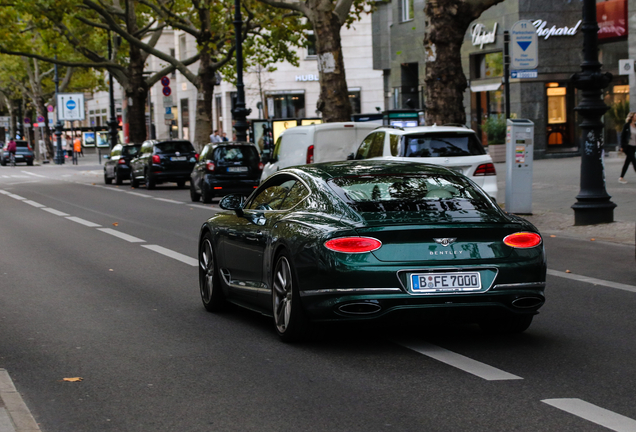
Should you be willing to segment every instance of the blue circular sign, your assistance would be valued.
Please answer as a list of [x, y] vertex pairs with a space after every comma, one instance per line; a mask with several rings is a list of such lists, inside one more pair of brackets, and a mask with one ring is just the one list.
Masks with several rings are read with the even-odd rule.
[[66, 104], [67, 109], [71, 110], [75, 109], [77, 105], [75, 101], [73, 100], [69, 100]]

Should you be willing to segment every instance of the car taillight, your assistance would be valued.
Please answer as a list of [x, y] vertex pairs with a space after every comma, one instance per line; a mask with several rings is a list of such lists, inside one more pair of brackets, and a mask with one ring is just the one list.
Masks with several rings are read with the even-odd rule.
[[495, 167], [493, 163], [485, 163], [487, 164], [482, 164], [478, 166], [473, 175], [476, 176], [485, 176], [496, 175]]
[[515, 248], [531, 248], [536, 246], [540, 244], [542, 239], [540, 235], [536, 233], [528, 232], [518, 232], [507, 236], [503, 239], [504, 243], [509, 246]]
[[258, 170], [261, 170], [262, 171], [264, 167], [264, 164], [261, 162], [259, 162], [258, 166]]
[[382, 244], [379, 240], [367, 237], [344, 237], [332, 239], [324, 243], [325, 247], [333, 251], [345, 253], [364, 253], [374, 251], [380, 248]]
[[155, 164], [159, 164], [160, 162], [160, 156], [158, 155], [153, 155], [152, 158], [152, 163]]
[[118, 160], [118, 164], [124, 164], [126, 163], [125, 159], [121, 158]]
[[199, 154], [197, 153], [195, 153], [194, 157], [197, 162], [199, 158]]
[[306, 165], [307, 164], [312, 164], [314, 161], [314, 145], [310, 145], [307, 149]]
[[215, 164], [212, 162], [207, 162], [206, 165], [206, 170], [210, 172], [214, 172], [215, 168]]
[[27, 147], [29, 151], [33, 151], [33, 150], [29, 144], [27, 144]]

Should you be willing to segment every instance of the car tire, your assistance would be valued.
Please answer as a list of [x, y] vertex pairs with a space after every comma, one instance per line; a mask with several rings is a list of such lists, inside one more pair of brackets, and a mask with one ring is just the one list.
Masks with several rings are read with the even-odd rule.
[[29, 161], [28, 163], [27, 161], [27, 166], [33, 166], [33, 161]]
[[108, 177], [106, 172], [104, 170], [104, 183], [107, 184], [112, 184], [112, 178], [110, 178]]
[[123, 181], [122, 177], [119, 174], [117, 170], [115, 173], [115, 181], [116, 185], [122, 185]]
[[156, 185], [156, 180], [147, 172], [146, 171], [145, 178], [145, 185], [146, 189], [150, 190], [155, 189]]
[[185, 187], [186, 180], [182, 180], [180, 181], [175, 182], [177, 183], [177, 187], [181, 189]]
[[535, 315], [529, 314], [525, 314], [523, 315], [510, 315], [493, 319], [487, 319], [480, 322], [479, 324], [482, 330], [488, 333], [495, 334], [517, 334], [522, 333], [529, 328]]
[[289, 256], [288, 252], [284, 251], [276, 257], [272, 281], [272, 311], [275, 329], [281, 340], [288, 343], [300, 342], [306, 339], [309, 333], [310, 328], [310, 324], [304, 313], [301, 303], [297, 279], [292, 262]]
[[131, 171], [130, 178], [130, 184], [132, 188], [138, 188], [139, 186], [139, 180], [135, 177], [134, 172]]
[[0, 160], [0, 164], [3, 166], [6, 166], [6, 159], [5, 161], [4, 157]]
[[199, 202], [201, 197], [201, 194], [197, 193], [193, 182], [191, 182], [190, 185], [190, 195], [192, 202]]
[[226, 309], [227, 303], [220, 282], [219, 271], [216, 262], [214, 250], [212, 244], [212, 236], [208, 231], [202, 238], [199, 253], [199, 281], [201, 298], [205, 309], [209, 312], [220, 312]]
[[203, 184], [201, 188], [201, 199], [203, 203], [208, 203], [206, 204], [212, 203], [213, 197], [214, 197], [213, 193], [209, 190], [209, 187], [204, 184]]

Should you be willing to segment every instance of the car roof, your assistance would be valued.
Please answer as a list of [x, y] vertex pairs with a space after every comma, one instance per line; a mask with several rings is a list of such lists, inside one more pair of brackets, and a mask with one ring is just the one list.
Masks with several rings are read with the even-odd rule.
[[447, 168], [437, 165], [406, 161], [369, 160], [360, 160], [322, 163], [299, 166], [286, 169], [278, 172], [295, 172], [320, 178], [327, 180], [337, 177], [352, 176], [377, 175], [420, 175], [424, 174], [435, 175], [457, 175], [457, 173]]
[[468, 133], [475, 133], [475, 131], [466, 127], [454, 126], [440, 126], [435, 125], [431, 126], [421, 126], [405, 128], [404, 129], [384, 126], [380, 127], [373, 131], [374, 132], [382, 130], [385, 131], [390, 131], [395, 134], [404, 135], [410, 134], [433, 133], [445, 132]]
[[212, 146], [214, 148], [224, 146], [246, 146], [255, 147], [255, 144], [250, 142], [232, 141], [227, 141], [223, 142], [216, 142], [207, 144], [208, 146]]

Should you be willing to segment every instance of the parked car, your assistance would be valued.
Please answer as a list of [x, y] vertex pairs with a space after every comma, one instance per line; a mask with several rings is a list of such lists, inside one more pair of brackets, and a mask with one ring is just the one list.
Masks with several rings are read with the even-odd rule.
[[111, 151], [109, 155], [103, 157], [107, 159], [104, 164], [104, 180], [105, 184], [111, 184], [114, 179], [117, 185], [121, 185], [124, 180], [130, 180], [130, 162], [137, 154], [141, 148], [141, 144], [117, 144]]
[[371, 131], [377, 128], [378, 124], [363, 122], [337, 122], [313, 125], [299, 126], [284, 130], [276, 141], [271, 159], [264, 165], [262, 181], [278, 170], [292, 166], [316, 163], [345, 160], [350, 153], [356, 150], [363, 138]]
[[181, 189], [189, 179], [198, 156], [191, 142], [186, 140], [148, 140], [143, 142], [137, 156], [131, 160], [130, 165], [131, 170], [130, 175], [131, 187], [139, 187], [139, 182], [144, 182], [147, 189], [154, 189], [157, 184], [168, 182], [176, 182]]
[[[16, 151], [15, 160], [16, 164], [19, 163], [27, 163], [25, 164], [32, 167], [34, 160], [34, 153], [27, 141], [21, 140], [16, 140]], [[8, 143], [7, 141], [2, 148], [0, 155], [0, 165], [5, 166], [10, 162], [10, 155], [6, 150]]]
[[399, 160], [428, 163], [443, 166], [465, 175], [475, 182], [491, 196], [496, 199], [498, 190], [495, 168], [492, 159], [486, 152], [476, 134], [473, 130], [463, 127], [439, 126], [421, 126], [403, 129], [398, 127], [383, 127], [375, 130], [366, 136], [355, 153], [351, 154], [348, 158], [357, 160], [375, 158], [380, 158], [386, 160]]
[[221, 142], [219, 143], [211, 143], [205, 146], [198, 159], [191, 174], [190, 193], [192, 201], [196, 202], [201, 199], [205, 203], [210, 203], [214, 196], [221, 196], [231, 193], [240, 193], [248, 195], [258, 186], [263, 168], [257, 148], [254, 144], [245, 142]]
[[378, 320], [394, 316], [436, 317], [436, 312], [466, 321], [479, 323], [484, 329], [512, 333], [525, 331], [544, 302], [546, 259], [541, 236], [532, 224], [518, 216], [506, 214], [493, 200], [465, 176], [447, 168], [426, 164], [397, 161], [369, 160], [318, 164], [285, 169], [271, 176], [248, 197], [232, 194], [220, 200], [221, 211], [207, 220], [201, 227], [198, 252], [200, 294], [205, 308], [211, 312], [220, 311], [228, 301], [273, 316], [276, 331], [285, 342], [304, 338], [312, 323], [321, 322]]

